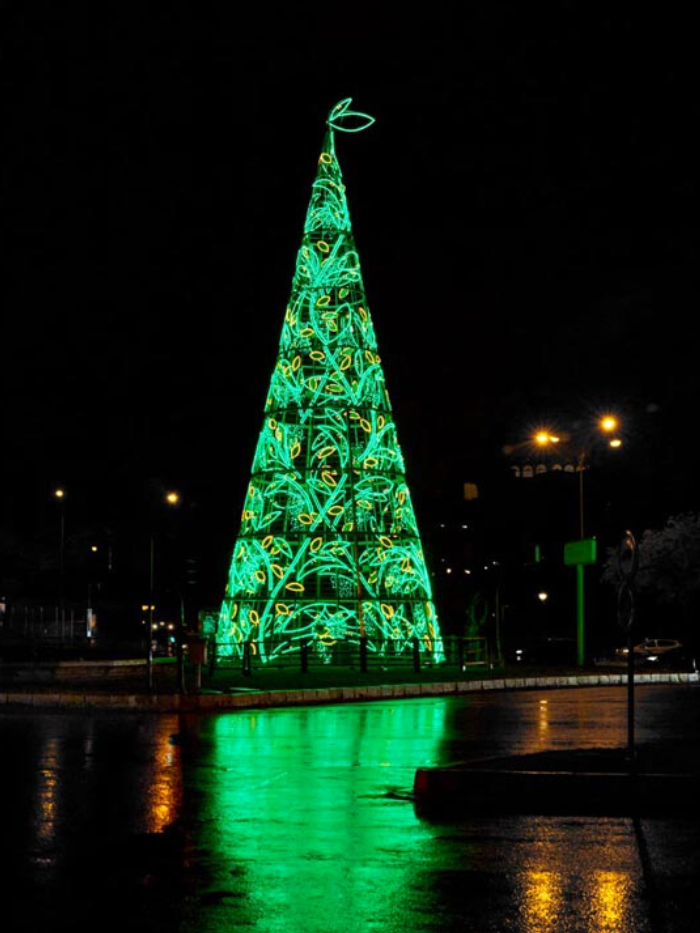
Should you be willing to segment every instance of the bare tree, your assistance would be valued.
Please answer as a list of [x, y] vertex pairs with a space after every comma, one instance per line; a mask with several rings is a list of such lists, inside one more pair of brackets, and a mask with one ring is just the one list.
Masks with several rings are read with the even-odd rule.
[[[638, 542], [639, 563], [634, 582], [636, 592], [649, 598], [660, 605], [678, 608], [681, 621], [689, 636], [696, 640], [697, 636], [692, 623], [693, 612], [700, 593], [700, 513], [684, 513], [669, 518], [663, 528], [656, 530], [645, 530]], [[622, 580], [619, 548], [609, 548], [603, 566], [601, 582], [618, 587]]]

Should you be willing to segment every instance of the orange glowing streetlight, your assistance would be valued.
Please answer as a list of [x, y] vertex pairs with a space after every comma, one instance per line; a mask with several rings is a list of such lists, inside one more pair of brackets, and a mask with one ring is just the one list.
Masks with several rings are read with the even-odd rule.
[[65, 506], [64, 501], [67, 493], [63, 487], [57, 487], [53, 492], [54, 498], [58, 501], [60, 508], [59, 555], [59, 599], [61, 620], [62, 634], [65, 624]]
[[557, 444], [560, 442], [560, 438], [557, 434], [553, 434], [549, 429], [542, 428], [535, 431], [533, 438], [535, 444], [540, 447], [544, 447]]
[[[547, 448], [558, 444], [563, 436], [567, 448], [571, 441], [575, 449], [570, 453], [575, 454], [575, 470], [579, 475], [579, 491], [578, 496], [580, 541], [567, 544], [565, 551], [565, 563], [575, 566], [577, 583], [577, 663], [581, 666], [584, 662], [584, 565], [590, 563], [595, 543], [593, 539], [589, 542], [585, 541], [584, 524], [584, 500], [583, 477], [596, 436], [605, 435], [608, 439], [608, 446], [613, 449], [619, 449], [623, 444], [619, 433], [620, 421], [617, 415], [607, 411], [595, 418], [595, 428], [591, 427], [583, 431], [576, 430], [574, 439], [567, 433], [562, 435], [549, 426], [541, 426], [532, 431], [527, 442], [528, 447]], [[544, 594], [540, 593], [539, 598], [544, 601]]]
[[[153, 689], [153, 661], [152, 634], [154, 626], [155, 594], [155, 540], [153, 530], [151, 530], [150, 539], [150, 552], [149, 583], [150, 597], [148, 606], [143, 608], [148, 608], [147, 659], [147, 683], [149, 691]], [[172, 508], [181, 504], [181, 494], [174, 490], [170, 490], [163, 495], [163, 502]]]
[[[586, 432], [587, 436], [580, 439], [576, 446], [576, 461], [575, 470], [579, 475], [579, 527], [581, 540], [585, 537], [584, 530], [584, 513], [583, 474], [589, 463], [587, 463], [593, 436], [590, 432]], [[551, 426], [542, 426], [535, 429], [530, 436], [530, 444], [542, 449], [555, 446], [563, 442], [563, 446], [568, 446], [567, 442], [571, 441], [570, 434], [558, 432]], [[603, 434], [609, 437], [608, 446], [613, 449], [618, 449], [623, 445], [619, 434], [620, 420], [615, 414], [607, 412], [596, 419], [594, 434]]]
[[608, 443], [611, 448], [616, 449], [622, 447], [622, 441], [617, 432], [619, 427], [619, 421], [616, 416], [608, 414], [603, 416], [599, 420], [598, 425], [601, 431], [606, 434], [611, 435]]

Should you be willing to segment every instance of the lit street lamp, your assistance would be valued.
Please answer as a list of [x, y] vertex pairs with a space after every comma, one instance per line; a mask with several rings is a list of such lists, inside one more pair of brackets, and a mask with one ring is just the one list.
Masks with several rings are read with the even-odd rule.
[[[504, 449], [507, 454], [519, 456], [527, 461], [523, 467], [516, 467], [516, 476], [535, 476], [550, 469], [578, 473], [578, 518], [579, 540], [566, 544], [564, 551], [564, 564], [575, 567], [576, 575], [577, 655], [577, 665], [584, 666], [584, 567], [596, 560], [596, 543], [594, 539], [586, 539], [584, 517], [584, 471], [589, 468], [593, 450], [602, 435], [608, 437], [608, 447], [617, 450], [623, 445], [618, 432], [620, 422], [615, 415], [607, 413], [597, 418], [594, 425], [571, 432], [563, 432], [550, 427], [542, 427], [534, 431], [526, 442]], [[549, 463], [537, 462], [533, 469], [531, 462], [534, 452], [547, 451]], [[549, 457], [557, 455], [561, 452], [561, 456], [552, 461]]]
[[65, 504], [65, 491], [61, 486], [54, 490], [54, 496], [59, 504], [59, 516], [60, 520], [59, 541], [59, 603], [61, 622], [61, 638], [63, 638], [65, 627]]
[[[153, 684], [153, 641], [155, 598], [155, 533], [151, 527], [149, 546], [149, 602], [147, 606], [142, 606], [142, 609], [147, 610], [147, 626], [146, 649], [147, 671], [147, 682], [148, 690], [152, 692]], [[172, 508], [178, 506], [181, 500], [180, 494], [175, 491], [168, 491], [163, 498], [163, 502]], [[178, 640], [178, 685], [182, 684], [182, 661], [181, 657], [182, 649], [181, 644], [182, 632]]]
[[535, 432], [532, 439], [535, 445], [541, 449], [558, 447], [561, 443], [565, 456], [573, 457], [573, 470], [578, 473], [579, 536], [581, 540], [585, 538], [584, 525], [584, 473], [589, 467], [591, 453], [597, 434], [601, 433], [609, 437], [608, 446], [613, 449], [619, 449], [622, 445], [622, 441], [618, 433], [619, 422], [616, 416], [607, 414], [598, 418], [595, 429], [592, 434], [589, 430], [585, 435], [573, 437], [569, 434], [554, 431], [547, 428], [541, 428]]

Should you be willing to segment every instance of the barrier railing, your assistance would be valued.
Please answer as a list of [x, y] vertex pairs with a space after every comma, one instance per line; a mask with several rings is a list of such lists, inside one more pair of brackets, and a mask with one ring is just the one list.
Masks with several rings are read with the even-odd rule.
[[415, 671], [424, 668], [453, 668], [464, 671], [474, 668], [491, 666], [493, 662], [486, 639], [482, 637], [445, 636], [433, 652], [426, 651], [416, 642], [405, 651], [398, 653], [388, 645], [382, 650], [371, 649], [364, 643], [355, 644], [344, 642], [329, 647], [318, 644], [301, 643], [297, 649], [286, 652], [275, 652], [275, 645], [271, 643], [266, 646], [269, 660], [261, 656], [255, 643], [247, 643], [242, 646], [240, 654], [225, 656], [213, 640], [208, 643], [207, 662], [212, 669], [216, 666], [241, 669], [245, 673], [264, 668], [306, 671], [331, 667], [342, 667], [364, 671], [368, 670], [411, 669]]

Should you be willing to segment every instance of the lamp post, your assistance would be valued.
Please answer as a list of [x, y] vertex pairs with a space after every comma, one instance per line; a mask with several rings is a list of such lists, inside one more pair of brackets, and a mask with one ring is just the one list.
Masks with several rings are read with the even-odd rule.
[[59, 505], [59, 610], [61, 622], [61, 640], [63, 640], [65, 627], [65, 504], [65, 490], [61, 487], [54, 489], [54, 496]]
[[[94, 557], [89, 564], [87, 583], [87, 605], [86, 618], [85, 637], [88, 642], [92, 638], [94, 626], [93, 601], [93, 585], [98, 589], [100, 585], [99, 574], [96, 570], [93, 563]], [[99, 554], [99, 548], [97, 544], [92, 544], [90, 547], [90, 554], [95, 555]]]
[[[177, 676], [177, 691], [185, 694], [184, 659], [185, 613], [184, 598], [180, 590], [178, 602], [179, 604], [178, 620], [176, 628], [177, 633], [176, 652]], [[170, 491], [165, 496], [165, 502], [172, 508], [181, 506], [181, 495], [176, 491]]]
[[[153, 639], [155, 600], [155, 533], [152, 526], [149, 538], [149, 601], [147, 606], [142, 606], [142, 610], [146, 609], [147, 626], [146, 651], [147, 673], [147, 685], [149, 692], [153, 690]], [[163, 502], [170, 508], [178, 506], [181, 500], [180, 494], [175, 491], [169, 491], [163, 495]], [[178, 688], [182, 687], [182, 632], [178, 638]]]
[[580, 436], [574, 436], [570, 433], [558, 432], [550, 428], [540, 428], [534, 434], [532, 440], [535, 446], [541, 449], [548, 448], [554, 449], [562, 445], [564, 457], [571, 457], [573, 448], [574, 469], [578, 476], [578, 517], [579, 539], [585, 539], [584, 496], [584, 472], [589, 468], [591, 453], [596, 437], [602, 435], [608, 436], [608, 446], [612, 449], [619, 449], [622, 445], [622, 441], [618, 433], [619, 421], [615, 415], [606, 414], [598, 417], [593, 431], [586, 431]]
[[[575, 567], [576, 574], [577, 666], [583, 666], [585, 659], [584, 628], [585, 624], [584, 607], [584, 567], [596, 561], [596, 540], [585, 538], [584, 489], [584, 471], [589, 468], [592, 451], [596, 441], [602, 435], [608, 437], [608, 447], [618, 449], [623, 445], [618, 433], [619, 421], [615, 415], [607, 413], [596, 418], [594, 426], [572, 432], [560, 432], [552, 427], [542, 427], [533, 432], [529, 440], [514, 447], [506, 448], [506, 452], [511, 453], [518, 451], [526, 453], [539, 449], [554, 452], [561, 448], [563, 459], [568, 460], [567, 465], [563, 467], [560, 461], [554, 465], [555, 469], [578, 472], [578, 541], [566, 543], [564, 551], [564, 564]], [[546, 463], [543, 467], [522, 475], [534, 475], [538, 472], [548, 472]]]
[[149, 692], [153, 690], [153, 651], [152, 647], [153, 633], [153, 621], [155, 590], [155, 561], [154, 557], [155, 553], [154, 535], [151, 529], [149, 544], [149, 601], [147, 606], [146, 623], [147, 627], [146, 638], [147, 666], [147, 685]]

